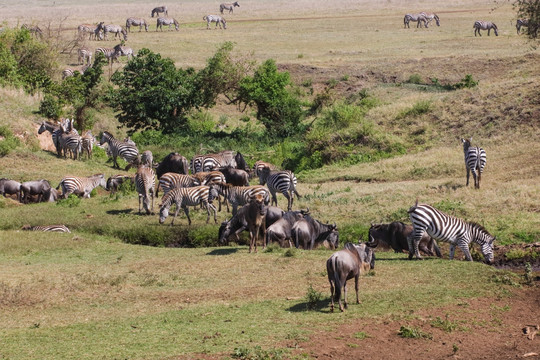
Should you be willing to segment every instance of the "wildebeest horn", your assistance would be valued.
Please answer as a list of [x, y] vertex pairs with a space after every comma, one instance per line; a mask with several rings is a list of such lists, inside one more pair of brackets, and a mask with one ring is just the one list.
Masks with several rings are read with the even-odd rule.
[[371, 234], [369, 235], [370, 241], [366, 242], [366, 246], [373, 248], [377, 247], [378, 243], [378, 240], [375, 240]]

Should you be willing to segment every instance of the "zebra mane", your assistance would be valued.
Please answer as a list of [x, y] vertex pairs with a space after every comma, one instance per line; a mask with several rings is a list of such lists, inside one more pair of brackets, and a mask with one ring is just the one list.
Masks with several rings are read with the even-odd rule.
[[490, 236], [492, 236], [487, 230], [484, 226], [483, 226], [478, 223], [470, 221], [470, 222], [467, 223], [472, 227], [483, 232], [484, 232]]

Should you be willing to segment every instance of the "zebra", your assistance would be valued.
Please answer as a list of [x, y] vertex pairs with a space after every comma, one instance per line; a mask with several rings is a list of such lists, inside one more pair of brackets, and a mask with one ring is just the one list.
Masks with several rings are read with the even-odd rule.
[[73, 132], [63, 132], [59, 138], [59, 143], [62, 150], [65, 158], [67, 157], [67, 152], [70, 151], [70, 155], [75, 161], [78, 157], [82, 150], [82, 142], [81, 138], [77, 133]]
[[131, 31], [131, 26], [139, 26], [140, 30], [138, 31], [141, 32], [143, 26], [145, 27], [145, 31], [148, 32], [148, 25], [145, 20], [146, 19], [138, 18], [133, 18], [131, 17], [126, 20], [126, 28], [130, 33]]
[[128, 59], [129, 61], [133, 56], [133, 52], [132, 48], [124, 46], [123, 46], [120, 44], [119, 44], [114, 47], [115, 53], [115, 58], [117, 59], [121, 56], [126, 56]]
[[120, 168], [116, 158], [119, 156], [125, 160], [129, 164], [133, 163], [137, 158], [139, 153], [136, 145], [131, 144], [120, 141], [115, 139], [113, 135], [106, 131], [102, 135], [100, 145], [103, 145], [104, 143], [108, 143], [109, 150], [111, 151], [111, 156], [113, 159], [113, 168]]
[[475, 38], [478, 32], [478, 36], [482, 36], [480, 30], [488, 30], [488, 37], [490, 34], [491, 29], [493, 29], [496, 36], [498, 36], [497, 26], [494, 23], [485, 21], [475, 21], [474, 26], [473, 24]]
[[196, 178], [192, 176], [188, 175], [169, 172], [167, 173], [163, 174], [159, 180], [158, 186], [156, 190], [156, 195], [157, 197], [160, 187], [163, 191], [164, 195], [168, 193], [171, 190], [177, 187], [189, 187], [200, 186], [201, 182]]
[[115, 39], [121, 35], [119, 34], [123, 35], [124, 40], [127, 41], [128, 37], [127, 31], [119, 25], [111, 24], [107, 25], [104, 25], [103, 28], [104, 36], [105, 40], [108, 40], [108, 32], [115, 33]]
[[141, 156], [141, 164], [150, 168], [154, 167], [153, 166], [153, 155], [151, 151], [149, 150], [144, 150]]
[[169, 27], [170, 30], [173, 23], [175, 26], [176, 31], [179, 31], [179, 24], [177, 20], [172, 18], [169, 19], [169, 18], [158, 17], [157, 20], [156, 31], [158, 31], [158, 29], [162, 29], [160, 30], [163, 31], [162, 26], [164, 25], [168, 25]]
[[414, 254], [417, 259], [421, 259], [418, 249], [418, 245], [422, 236], [426, 231], [433, 239], [445, 241], [450, 243], [450, 250], [449, 259], [453, 259], [456, 245], [461, 249], [468, 261], [473, 261], [469, 249], [469, 244], [474, 241], [481, 246], [481, 251], [484, 256], [485, 262], [489, 264], [493, 261], [493, 243], [497, 238], [489, 234], [487, 230], [477, 223], [471, 222], [467, 222], [463, 220], [446, 214], [429, 205], [418, 205], [418, 200], [415, 205], [408, 210], [409, 216], [413, 226], [413, 232], [408, 236], [409, 256], [411, 260]]
[[[199, 181], [201, 185], [211, 185], [217, 183], [226, 183], [226, 179], [224, 174], [219, 171], [210, 171], [206, 172], [199, 172], [192, 175], [194, 177]], [[226, 198], [222, 201], [219, 195], [217, 197], [219, 206], [217, 211], [221, 211], [222, 203], [224, 203], [227, 207], [227, 211], [229, 211], [228, 204]]]
[[81, 152], [84, 153], [86, 152], [88, 159], [92, 159], [93, 145], [96, 141], [95, 137], [92, 134], [90, 130], [88, 130], [81, 138]]
[[63, 131], [59, 126], [54, 125], [47, 122], [43, 121], [39, 129], [38, 130], [38, 134], [42, 134], [43, 132], [48, 131], [51, 133], [53, 143], [57, 151], [58, 156], [62, 155], [61, 154], [61, 148], [59, 142], [59, 138]]
[[62, 186], [62, 196], [65, 200], [70, 194], [82, 195], [83, 198], [90, 198], [90, 194], [95, 187], [101, 186], [106, 189], [106, 184], [105, 179], [103, 174], [98, 174], [88, 177], [83, 177], [67, 176], [62, 179], [56, 189], [57, 190]]
[[483, 148], [479, 147], [471, 147], [472, 136], [470, 139], [461, 139], [462, 141], [464, 153], [466, 170], [467, 172], [467, 179], [466, 186], [470, 185], [469, 184], [470, 172], [472, 172], [475, 185], [475, 188], [479, 189], [480, 187], [481, 175], [484, 170], [486, 164], [487, 158], [486, 152]]
[[104, 22], [101, 22], [96, 25], [83, 24], [79, 25], [77, 29], [79, 38], [83, 37], [85, 33], [89, 33], [89, 40], [92, 40], [93, 35], [97, 41], [99, 37], [101, 41], [100, 35], [103, 28]]
[[112, 64], [115, 60], [118, 62], [116, 50], [114, 48], [110, 48], [100, 47], [95, 50], [96, 59], [99, 53], [103, 54], [108, 63]]
[[166, 6], [161, 6], [159, 7], [155, 7], [151, 12], [151, 17], [153, 18], [155, 13], [159, 18], [159, 16], [160, 13], [164, 13], [167, 17], [168, 15], [168, 10]]
[[404, 17], [404, 27], [410, 28], [409, 23], [410, 21], [417, 22], [417, 28], [422, 27], [421, 23], [423, 22], [424, 23], [424, 27], [427, 27], [427, 22], [428, 22], [426, 17], [420, 13], [421, 14], [406, 14]]
[[62, 80], [65, 80], [66, 78], [71, 77], [75, 75], [75, 70], [73, 70], [69, 68], [62, 70]]
[[226, 21], [223, 17], [216, 15], [205, 15], [207, 16], [203, 16], [203, 20], [207, 21], [207, 29], [210, 29], [210, 24], [213, 22], [217, 23], [216, 24], [215, 28], [217, 29], [218, 25], [221, 30], [223, 24], [223, 29], [226, 29]]
[[293, 173], [288, 170], [276, 171], [272, 171], [268, 168], [263, 168], [259, 176], [259, 181], [260, 185], [267, 184], [269, 190], [272, 196], [272, 204], [278, 205], [277, 204], [276, 190], [280, 191], [288, 200], [288, 211], [292, 211], [293, 200], [295, 195], [299, 198], [300, 196], [296, 190], [297, 179]]
[[[139, 195], [139, 215], [141, 212], [141, 201], [144, 209], [148, 215], [153, 212], [154, 206], [155, 180], [155, 174], [152, 168], [141, 165], [138, 168], [135, 177], [135, 181], [136, 189]], [[149, 205], [150, 201], [149, 197], [151, 197], [151, 210], [149, 209]]]
[[239, 155], [234, 155], [233, 151], [228, 150], [224, 150], [216, 154], [196, 155], [192, 158], [191, 167], [193, 173], [211, 171], [220, 167], [224, 167], [228, 166], [235, 167], [237, 166], [236, 157]]
[[[213, 188], [217, 190], [217, 193], [223, 196], [227, 202], [231, 204], [232, 208], [232, 215], [235, 216], [239, 205], [243, 206], [249, 203], [250, 199], [257, 195], [261, 195], [264, 197], [266, 206], [269, 202], [269, 190], [265, 187], [260, 185], [248, 186], [232, 186], [231, 184], [221, 183], [216, 183], [209, 185]], [[227, 204], [227, 211], [229, 211], [229, 208]]]
[[528, 27], [529, 25], [529, 19], [517, 19], [516, 24], [517, 34], [520, 35], [522, 26], [523, 27]]
[[270, 163], [259, 160], [260, 161], [256, 161], [253, 167], [253, 170], [252, 170], [255, 177], [259, 177], [260, 174], [265, 167], [269, 168], [271, 170], [278, 170], [278, 168], [274, 165]]
[[224, 10], [229, 10], [229, 13], [233, 13], [234, 6], [235, 7], [240, 7], [240, 6], [237, 1], [233, 3], [224, 3], [220, 4], [220, 13], [223, 14]]
[[25, 29], [27, 30], [33, 35], [41, 39], [43, 36], [43, 32], [40, 27], [36, 25], [34, 26], [24, 24], [20, 27], [23, 29]]
[[90, 65], [92, 57], [92, 50], [86, 47], [85, 47], [78, 49], [78, 64], [85, 64]]
[[211, 189], [209, 186], [195, 186], [197, 187], [181, 188], [175, 188], [173, 189], [163, 196], [161, 205], [160, 206], [160, 210], [159, 223], [162, 224], [164, 223], [169, 214], [169, 210], [173, 203], [176, 204], [176, 210], [170, 226], [172, 226], [181, 207], [187, 216], [189, 225], [191, 225], [191, 220], [189, 216], [189, 211], [188, 206], [195, 206], [202, 204], [207, 210], [207, 219], [206, 223], [208, 223], [210, 218], [210, 210], [213, 210], [215, 223], [217, 223], [216, 207], [212, 203], [213, 197]]
[[59, 232], [70, 233], [72, 232], [64, 225], [48, 225], [38, 226], [24, 225], [21, 230], [32, 231], [55, 232]]
[[433, 13], [431, 13], [421, 12], [420, 15], [422, 15], [426, 18], [427, 22], [427, 23], [425, 27], [431, 23], [431, 21], [435, 20], [437, 26], [440, 26], [440, 19], [437, 14]]

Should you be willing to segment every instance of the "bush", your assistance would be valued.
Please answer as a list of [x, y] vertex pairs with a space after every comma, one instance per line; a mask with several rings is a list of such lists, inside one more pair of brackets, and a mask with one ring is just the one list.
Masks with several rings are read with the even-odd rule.
[[20, 140], [14, 136], [11, 130], [6, 126], [0, 126], [0, 138], [4, 138], [0, 140], [0, 157], [6, 156], [14, 149], [21, 145]]
[[405, 118], [411, 116], [418, 116], [429, 112], [432, 110], [432, 106], [431, 101], [422, 100], [413, 105], [411, 108], [401, 111], [396, 118], [397, 120]]
[[417, 328], [406, 326], [401, 326], [399, 332], [398, 330], [398, 335], [404, 338], [423, 338], [432, 339], [432, 335], [428, 333], [426, 333]]
[[79, 206], [81, 202], [81, 198], [74, 194], [70, 194], [67, 199], [59, 199], [56, 203], [57, 206], [61, 206], [68, 207], [70, 208]]
[[208, 224], [203, 226], [197, 227], [189, 230], [186, 241], [185, 246], [192, 247], [207, 247], [218, 246], [217, 240], [217, 233], [215, 225], [210, 225]]
[[311, 284], [310, 284], [308, 288], [305, 300], [306, 300], [306, 304], [307, 310], [314, 310], [317, 308], [318, 304], [323, 298], [323, 294], [321, 292], [314, 290]]
[[412, 74], [407, 81], [407, 83], [416, 84], [422, 84], [422, 79], [420, 75], [418, 74]]
[[46, 94], [40, 104], [39, 111], [40, 114], [48, 118], [57, 120], [61, 117], [63, 113], [61, 101], [57, 98], [50, 94]]

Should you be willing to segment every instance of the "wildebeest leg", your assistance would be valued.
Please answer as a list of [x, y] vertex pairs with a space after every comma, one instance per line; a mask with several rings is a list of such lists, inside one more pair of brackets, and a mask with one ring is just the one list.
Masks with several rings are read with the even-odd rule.
[[340, 302], [340, 310], [343, 311], [343, 310], [348, 308], [347, 299], [347, 283], [346, 278], [345, 281], [343, 283], [343, 307], [342, 307]]
[[429, 255], [427, 256], [434, 256], [433, 252], [423, 243], [420, 243], [419, 246], [419, 250], [423, 251], [425, 253]]
[[330, 285], [331, 297], [331, 302], [330, 311], [333, 312], [334, 312], [334, 303], [335, 289], [334, 284], [332, 280], [329, 280]]
[[355, 285], [356, 299], [356, 303], [359, 304], [359, 275], [358, 273], [355, 277]]

